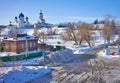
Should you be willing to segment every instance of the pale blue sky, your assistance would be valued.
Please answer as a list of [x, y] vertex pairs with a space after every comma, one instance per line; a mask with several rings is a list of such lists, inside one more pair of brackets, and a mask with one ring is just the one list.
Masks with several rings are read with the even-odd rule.
[[118, 18], [120, 17], [120, 7], [119, 9], [120, 4], [120, 0], [0, 0], [0, 11], [1, 9], [0, 16], [0, 25], [4, 25], [2, 24], [8, 25], [9, 23], [9, 21], [14, 21], [14, 17], [19, 15], [19, 14], [21, 11], [24, 15], [29, 17], [29, 22], [33, 24], [33, 23], [37, 22], [38, 17], [40, 10], [42, 10], [44, 14], [44, 16], [46, 20], [46, 22], [51, 23], [55, 23], [68, 22], [68, 21], [72, 22], [76, 22], [82, 20], [80, 21], [92, 22], [94, 19], [103, 17], [106, 14], [110, 14]]

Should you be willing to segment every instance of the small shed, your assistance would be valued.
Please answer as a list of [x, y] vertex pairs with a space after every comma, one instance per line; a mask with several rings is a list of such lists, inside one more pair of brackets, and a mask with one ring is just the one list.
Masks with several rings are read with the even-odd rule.
[[60, 45], [56, 45], [56, 50], [58, 50], [56, 51], [61, 50], [61, 46]]

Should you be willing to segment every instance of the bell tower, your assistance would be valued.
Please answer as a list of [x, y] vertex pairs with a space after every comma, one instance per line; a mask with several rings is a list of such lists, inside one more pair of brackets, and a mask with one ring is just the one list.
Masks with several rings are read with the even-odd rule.
[[38, 23], [45, 23], [45, 19], [44, 21], [42, 10], [40, 10], [39, 16]]

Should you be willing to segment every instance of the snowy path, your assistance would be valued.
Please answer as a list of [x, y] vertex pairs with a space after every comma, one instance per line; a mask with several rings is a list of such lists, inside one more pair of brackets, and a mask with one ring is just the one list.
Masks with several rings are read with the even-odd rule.
[[[30, 83], [39, 83], [39, 80], [42, 83], [49, 83], [47, 82], [52, 83], [90, 83], [88, 82], [95, 83], [114, 83], [118, 82], [118, 83], [120, 82], [119, 79], [120, 69], [119, 58], [117, 59], [109, 59], [104, 57], [98, 56], [96, 56], [96, 53], [101, 52], [99, 51], [103, 50], [104, 47], [105, 46], [101, 47], [97, 49], [95, 49], [91, 51], [86, 54], [83, 54], [80, 58], [76, 59], [75, 59], [72, 61], [68, 63], [54, 64], [48, 66], [52, 69], [53, 69], [53, 72], [47, 75], [44, 76], [42, 77], [47, 79], [43, 79], [43, 80], [39, 78], [40, 79], [35, 79]], [[114, 77], [114, 78], [112, 77], [113, 75]], [[46, 80], [48, 81], [45, 81]]]

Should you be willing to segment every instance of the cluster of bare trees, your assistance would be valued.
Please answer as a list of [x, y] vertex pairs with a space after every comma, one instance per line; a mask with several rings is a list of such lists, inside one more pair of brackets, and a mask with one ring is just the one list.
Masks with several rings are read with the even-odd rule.
[[[97, 29], [95, 29], [94, 28], [94, 24], [90, 24], [82, 22], [80, 25], [77, 25], [73, 23], [68, 23], [68, 25], [66, 29], [65, 28], [65, 33], [63, 34], [62, 35], [63, 40], [67, 41], [71, 41], [70, 40], [75, 42], [75, 44], [80, 45], [82, 45], [80, 44], [84, 41], [86, 41], [91, 48], [92, 44], [92, 40], [94, 39], [92, 35], [93, 34], [92, 31], [95, 30], [97, 30]], [[101, 34], [104, 40], [104, 41], [109, 43], [111, 40], [114, 41], [114, 37], [115, 35], [114, 31], [117, 27], [116, 26], [115, 18], [109, 15], [106, 15], [104, 19], [103, 24], [104, 25], [100, 30], [99, 28], [98, 30], [102, 31], [102, 34]]]
[[108, 25], [105, 24], [102, 30], [103, 34], [104, 41], [107, 42], [105, 41], [110, 42], [110, 40], [113, 40], [114, 36], [113, 28], [114, 29], [112, 26]]
[[62, 39], [66, 41], [67, 41], [71, 40], [75, 42], [75, 44], [80, 45], [82, 45], [80, 44], [84, 41], [86, 41], [90, 47], [92, 46], [91, 43], [92, 38], [90, 30], [93, 28], [93, 25], [85, 23], [80, 24], [82, 25], [77, 26], [73, 23], [68, 23], [68, 26], [65, 30], [65, 34], [62, 35]]

